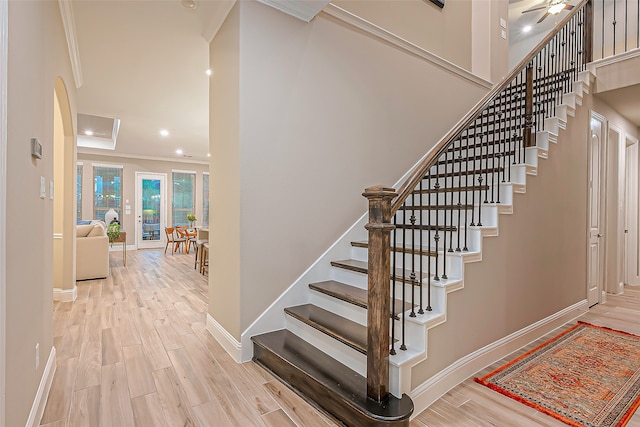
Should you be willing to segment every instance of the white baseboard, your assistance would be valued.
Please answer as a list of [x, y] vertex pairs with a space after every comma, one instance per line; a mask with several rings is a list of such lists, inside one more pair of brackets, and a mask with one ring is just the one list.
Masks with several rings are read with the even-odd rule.
[[77, 285], [74, 284], [73, 288], [64, 290], [59, 288], [53, 288], [53, 298], [55, 301], [66, 302], [74, 302], [77, 298]]
[[231, 356], [237, 363], [241, 363], [242, 347], [241, 343], [238, 341], [207, 312], [207, 329], [209, 332]]
[[56, 351], [55, 347], [52, 347], [47, 363], [44, 369], [42, 377], [25, 427], [35, 427], [39, 426], [45, 409], [49, 393], [56, 369]]
[[522, 347], [542, 337], [557, 328], [577, 318], [589, 310], [587, 300], [583, 300], [529, 326], [513, 333], [458, 360], [413, 390], [410, 395], [414, 403], [414, 417], [421, 413], [442, 396], [454, 387], [476, 373]]

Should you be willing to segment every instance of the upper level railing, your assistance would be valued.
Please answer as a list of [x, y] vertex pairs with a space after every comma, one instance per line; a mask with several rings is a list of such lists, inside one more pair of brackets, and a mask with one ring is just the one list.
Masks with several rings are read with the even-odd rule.
[[640, 47], [640, 0], [593, 0], [594, 27], [593, 36], [593, 59], [596, 60], [623, 53]]
[[398, 191], [380, 186], [368, 188], [363, 195], [369, 199], [369, 222], [366, 227], [369, 231], [367, 380], [369, 397], [380, 402], [387, 397], [389, 385], [389, 356], [408, 348], [405, 335], [406, 318], [426, 315], [431, 309], [431, 287], [437, 283], [445, 286], [451, 273], [448, 258], [475, 251], [474, 245], [481, 226], [488, 221], [486, 209], [500, 205], [505, 186], [519, 184], [532, 156], [531, 149], [550, 123], [565, 94], [571, 92], [573, 83], [593, 57], [593, 0], [583, 0], [566, 15], [546, 37], [447, 134], [414, 169]]

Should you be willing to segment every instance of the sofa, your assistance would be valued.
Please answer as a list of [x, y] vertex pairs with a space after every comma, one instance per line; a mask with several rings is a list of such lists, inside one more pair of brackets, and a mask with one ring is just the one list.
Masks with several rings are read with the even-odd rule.
[[106, 224], [102, 221], [92, 221], [88, 224], [82, 224], [76, 225], [76, 280], [84, 280], [102, 278], [108, 277], [109, 271], [109, 240], [106, 231]]

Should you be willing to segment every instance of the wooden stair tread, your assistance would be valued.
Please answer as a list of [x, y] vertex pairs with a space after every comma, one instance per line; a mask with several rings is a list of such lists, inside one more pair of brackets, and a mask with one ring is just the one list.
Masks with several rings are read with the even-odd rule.
[[[418, 253], [423, 256], [436, 256], [438, 252], [428, 249], [430, 248], [426, 248], [418, 247], [412, 248], [408, 246], [403, 248], [401, 245], [396, 245], [395, 248], [392, 244], [391, 249], [396, 252], [413, 253]], [[368, 241], [357, 241], [355, 242], [350, 242], [353, 247], [368, 248]]]
[[337, 361], [289, 331], [281, 330], [252, 337], [254, 345], [254, 361], [272, 372], [284, 382], [298, 392], [311, 399], [337, 419], [350, 426], [383, 425], [409, 427], [409, 418], [413, 411], [413, 403], [409, 397], [404, 394], [400, 400], [391, 394], [386, 402], [379, 403], [367, 398], [366, 378]]
[[450, 192], [456, 192], [477, 191], [488, 190], [490, 186], [486, 185], [477, 185], [475, 186], [465, 186], [459, 187], [461, 186], [449, 187], [442, 187], [438, 189], [430, 188], [428, 189], [414, 190], [412, 194], [420, 195], [418, 194], [425, 194], [441, 193]]
[[297, 306], [285, 308], [285, 313], [307, 324], [339, 341], [361, 353], [366, 355], [367, 341], [367, 330], [366, 326], [357, 323], [316, 306], [312, 304], [305, 304]]
[[[366, 309], [368, 308], [368, 291], [365, 289], [359, 288], [340, 282], [332, 280], [309, 284], [309, 288], [316, 291], [330, 296], [360, 307]], [[411, 305], [408, 301], [403, 304], [401, 300], [395, 299], [395, 313], [400, 313], [411, 309]], [[396, 314], [395, 318], [398, 320], [399, 318]]]
[[[404, 205], [400, 207], [399, 211], [402, 210], [408, 211], [415, 210], [457, 210], [459, 205], [443, 204], [439, 204], [437, 205], [433, 205], [411, 206], [406, 206]], [[474, 206], [469, 204], [464, 204], [460, 206], [460, 210], [469, 210], [474, 208]]]
[[[331, 265], [335, 267], [358, 272], [364, 274], [368, 274], [368, 263], [361, 261], [348, 259], [348, 260], [331, 261]], [[395, 276], [396, 281], [403, 281], [403, 270], [396, 267]], [[410, 279], [410, 272], [405, 270], [404, 272], [405, 278], [405, 282], [410, 283], [416, 285], [420, 285], [420, 281], [418, 279], [418, 283], [413, 283]], [[422, 277], [423, 280], [429, 276], [423, 272]], [[416, 273], [417, 279], [421, 278], [420, 277], [419, 273]]]

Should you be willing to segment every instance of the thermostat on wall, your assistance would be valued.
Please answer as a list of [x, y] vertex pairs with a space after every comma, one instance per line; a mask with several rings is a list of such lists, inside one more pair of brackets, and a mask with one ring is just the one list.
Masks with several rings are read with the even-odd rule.
[[42, 157], [42, 145], [39, 141], [38, 138], [31, 138], [31, 155], [37, 159], [41, 159]]

